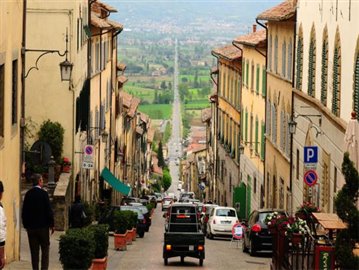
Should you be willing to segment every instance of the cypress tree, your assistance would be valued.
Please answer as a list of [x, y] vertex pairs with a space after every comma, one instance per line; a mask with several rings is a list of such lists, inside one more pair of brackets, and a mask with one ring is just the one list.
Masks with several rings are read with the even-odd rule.
[[342, 172], [345, 178], [345, 183], [343, 187], [339, 192], [335, 200], [335, 207], [336, 207], [338, 216], [347, 224], [348, 228], [344, 230], [339, 230], [337, 235], [336, 244], [336, 259], [339, 263], [341, 269], [359, 269], [359, 257], [354, 255], [353, 252], [355, 245], [359, 240], [359, 210], [355, 207], [358, 199], [359, 177], [358, 172], [355, 168], [353, 163], [349, 158], [349, 153], [345, 153], [342, 165]]
[[158, 166], [162, 168], [164, 168], [166, 164], [165, 163], [163, 155], [162, 143], [160, 140], [158, 147], [157, 153], [158, 161]]

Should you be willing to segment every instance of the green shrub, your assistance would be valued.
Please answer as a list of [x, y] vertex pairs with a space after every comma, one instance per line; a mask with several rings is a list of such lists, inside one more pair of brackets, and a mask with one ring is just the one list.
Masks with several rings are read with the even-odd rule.
[[132, 211], [127, 210], [122, 212], [126, 213], [125, 214], [125, 215], [127, 222], [127, 229], [130, 230], [133, 228], [136, 228], [137, 221], [138, 217], [137, 219], [137, 213], [136, 213]]
[[60, 236], [59, 249], [60, 256], [60, 260], [65, 270], [70, 269], [88, 269], [91, 265], [95, 252], [95, 245], [94, 236], [92, 231], [86, 228], [82, 229], [76, 228], [74, 229], [69, 229], [64, 235]]
[[108, 242], [109, 226], [106, 224], [93, 224], [95, 225], [91, 225], [87, 228], [93, 232], [95, 243], [95, 258], [103, 258], [107, 256], [108, 249], [108, 245], [109, 241]]
[[152, 201], [150, 204], [149, 202], [146, 206], [149, 212], [151, 212], [154, 207], [155, 209], [155, 205]]
[[63, 149], [64, 131], [65, 133], [65, 131], [61, 124], [57, 122], [51, 122], [50, 120], [46, 120], [48, 121], [45, 121], [41, 124], [40, 129], [38, 133], [39, 140], [47, 142], [50, 146], [52, 150], [52, 154], [56, 162], [59, 163], [61, 162], [61, 157]]
[[127, 211], [114, 210], [113, 217], [114, 231], [119, 234], [123, 234], [126, 233], [128, 226], [128, 220], [126, 214]]
[[87, 226], [91, 224], [94, 219], [95, 210], [94, 207], [87, 202], [85, 202], [83, 203], [84, 207], [84, 211], [86, 215], [86, 217], [83, 222], [84, 222], [84, 226]]

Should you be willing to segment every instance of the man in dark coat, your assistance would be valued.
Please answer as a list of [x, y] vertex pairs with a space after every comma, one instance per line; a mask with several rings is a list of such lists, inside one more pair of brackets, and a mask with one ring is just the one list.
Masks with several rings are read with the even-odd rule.
[[75, 200], [70, 209], [70, 227], [73, 228], [81, 228], [84, 226], [84, 222], [86, 217], [85, 215], [84, 206], [82, 202], [81, 203], [81, 198], [79, 195], [75, 195]]
[[48, 193], [42, 189], [43, 185], [43, 180], [41, 174], [34, 174], [32, 178], [33, 182], [33, 186], [25, 195], [22, 212], [22, 218], [23, 226], [27, 231], [30, 249], [31, 253], [32, 269], [37, 270], [39, 269], [39, 256], [40, 246], [42, 255], [41, 262], [41, 270], [48, 269], [49, 265], [50, 231], [51, 229], [51, 235], [54, 231], [54, 218], [52, 209], [50, 203]]

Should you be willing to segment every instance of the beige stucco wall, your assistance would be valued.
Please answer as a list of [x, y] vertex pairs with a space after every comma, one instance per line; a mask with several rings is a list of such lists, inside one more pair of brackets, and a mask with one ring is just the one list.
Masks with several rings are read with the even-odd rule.
[[[260, 206], [260, 202], [265, 194], [261, 194], [261, 185], [264, 185], [263, 170], [264, 172], [264, 163], [261, 159], [262, 127], [262, 122], [265, 122], [265, 96], [262, 95], [263, 80], [262, 79], [262, 73], [265, 68], [265, 57], [261, 54], [253, 47], [243, 46], [243, 56], [242, 61], [249, 62], [249, 70], [244, 72], [249, 72], [249, 86], [242, 82], [242, 126], [243, 124], [242, 132], [242, 136], [241, 140], [244, 147], [244, 152], [241, 156], [241, 165], [240, 163], [242, 179], [246, 186], [250, 185], [251, 189], [251, 204], [250, 209], [258, 209]], [[255, 142], [255, 127], [256, 119], [258, 119], [258, 154], [255, 150], [256, 145]], [[245, 138], [245, 112], [248, 112], [248, 121], [247, 138]], [[257, 86], [256, 88], [257, 65], [259, 65], [259, 93], [256, 92]], [[253, 124], [252, 137], [250, 137], [250, 118], [253, 114]], [[253, 89], [250, 88], [252, 75], [254, 77], [254, 81]], [[254, 66], [254, 73], [253, 75], [251, 66], [253, 62]], [[247, 182], [249, 176], [251, 179], [251, 183]], [[254, 183], [256, 177], [256, 190]]]
[[[266, 147], [265, 170], [265, 177], [266, 181], [265, 186], [266, 199], [265, 206], [269, 207], [284, 208], [291, 212], [290, 175], [290, 138], [287, 133], [288, 129], [289, 115], [291, 114], [292, 92], [292, 60], [289, 64], [286, 59], [286, 72], [285, 77], [282, 72], [282, 48], [284, 41], [286, 44], [286, 58], [289, 59], [289, 44], [292, 43], [292, 56], [294, 51], [294, 21], [285, 21], [283, 22], [268, 22], [268, 55], [267, 78], [267, 102], [276, 107], [276, 139], [274, 139], [272, 127], [270, 127], [271, 132], [266, 132]], [[275, 45], [274, 41], [276, 36], [278, 37], [278, 53], [275, 58]], [[281, 132], [284, 132], [283, 140], [286, 142], [284, 148], [281, 147]], [[271, 115], [268, 119], [266, 125], [272, 125], [273, 116], [271, 111]], [[286, 119], [286, 124], [281, 124], [281, 111]], [[277, 70], [275, 70], [275, 59], [277, 62]]]
[[[21, 63], [22, 59], [21, 52], [23, 5], [23, 1], [15, 0], [17, 1], [0, 1], [0, 65], [4, 65], [5, 78], [4, 97], [4, 136], [0, 136], [0, 179], [3, 183], [4, 187], [4, 193], [2, 202], [7, 220], [7, 230], [5, 251], [7, 263], [19, 259], [19, 243], [20, 237], [19, 233], [20, 225], [20, 148], [20, 124], [21, 110], [20, 106], [21, 94]], [[12, 61], [17, 59], [18, 63], [17, 74], [17, 122], [13, 125], [11, 121], [12, 103]]]

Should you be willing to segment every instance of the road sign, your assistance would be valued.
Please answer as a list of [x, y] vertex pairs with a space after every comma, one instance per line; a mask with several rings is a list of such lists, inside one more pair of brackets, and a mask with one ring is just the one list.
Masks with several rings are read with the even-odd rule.
[[305, 146], [304, 149], [304, 163], [317, 163], [318, 161], [318, 147], [316, 146]]
[[316, 184], [317, 180], [318, 180], [318, 176], [315, 170], [308, 170], [304, 175], [304, 182], [310, 187]]
[[83, 159], [82, 168], [85, 169], [93, 169], [94, 167], [94, 152], [93, 145], [86, 145], [84, 148]]
[[237, 239], [237, 240], [242, 239], [243, 235], [243, 228], [241, 224], [239, 223], [235, 223], [232, 227], [232, 238]]

